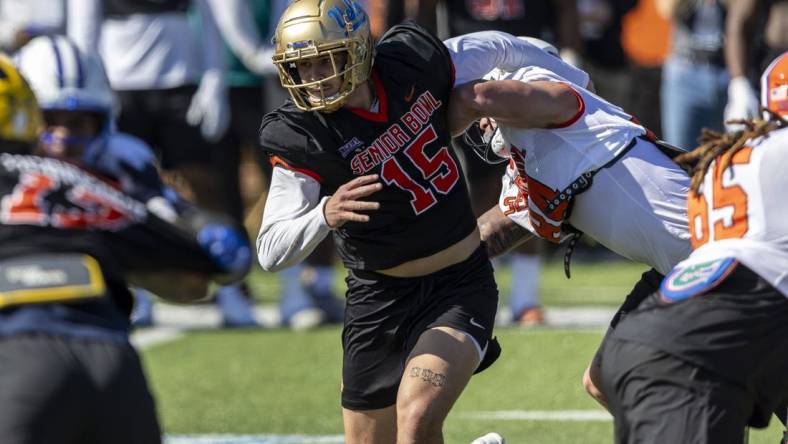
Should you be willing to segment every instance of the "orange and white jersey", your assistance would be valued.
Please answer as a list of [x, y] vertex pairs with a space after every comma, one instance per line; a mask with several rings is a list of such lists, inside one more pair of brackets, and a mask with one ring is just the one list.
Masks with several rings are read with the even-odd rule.
[[688, 208], [693, 254], [678, 267], [685, 267], [723, 258], [734, 258], [754, 271], [782, 293], [788, 297], [788, 199], [785, 194], [788, 189], [788, 128], [773, 131], [765, 136], [749, 142], [731, 158], [731, 166], [723, 171], [719, 162], [715, 160], [710, 166], [698, 195], [691, 193], [688, 199]]
[[[691, 252], [687, 225], [686, 202], [689, 180], [687, 174], [643, 136], [648, 132], [620, 108], [607, 102], [581, 87], [573, 85], [580, 105], [577, 116], [562, 127], [546, 129], [526, 129], [501, 126], [498, 135], [510, 147], [511, 159], [503, 178], [499, 206], [504, 214], [538, 236], [556, 243], [567, 237], [562, 227], [572, 199], [573, 205], [568, 223], [611, 250], [631, 260], [647, 264], [664, 274]], [[525, 82], [541, 80], [569, 83], [555, 73], [539, 68], [528, 67], [511, 74], [491, 73], [501, 79], [517, 79]], [[566, 189], [585, 174], [600, 168], [587, 190], [568, 200]]]
[[524, 155], [525, 170], [530, 178], [536, 180], [554, 190], [562, 190], [584, 173], [603, 166], [616, 157], [631, 143], [634, 137], [646, 134], [646, 129], [633, 121], [632, 117], [616, 106], [585, 89], [583, 85], [576, 85], [557, 74], [542, 68], [529, 66], [510, 73], [497, 70], [490, 73], [487, 77], [494, 80], [519, 80], [523, 82], [542, 81], [551, 81], [564, 83], [573, 89], [578, 99], [578, 112], [573, 118], [563, 124], [550, 128], [527, 128], [501, 127], [500, 133], [505, 141]]

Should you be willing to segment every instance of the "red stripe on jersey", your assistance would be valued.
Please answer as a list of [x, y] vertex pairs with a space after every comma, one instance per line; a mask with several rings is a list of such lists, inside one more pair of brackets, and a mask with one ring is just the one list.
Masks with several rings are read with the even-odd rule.
[[387, 110], [387, 104], [386, 93], [378, 74], [377, 70], [373, 68], [372, 75], [372, 79], [377, 97], [379, 101], [379, 108], [378, 112], [374, 112], [360, 108], [346, 108], [351, 112], [364, 119], [376, 122], [384, 122], [388, 121]]
[[304, 174], [312, 178], [321, 184], [323, 182], [323, 178], [317, 173], [313, 171], [308, 169], [292, 167], [286, 161], [279, 157], [274, 155], [270, 157], [270, 161], [273, 167], [279, 166], [292, 171]]
[[643, 127], [644, 128], [646, 132], [645, 136], [648, 140], [652, 142], [656, 142], [659, 140], [656, 136], [656, 134], [644, 125], [643, 124], [636, 116], [631, 116], [630, 121], [634, 123]]
[[568, 84], [562, 82], [558, 83], [570, 89], [575, 96], [578, 102], [578, 110], [574, 116], [567, 121], [563, 123], [549, 126], [553, 129], [565, 128], [575, 123], [584, 114], [585, 110], [585, 103], [582, 97], [573, 87]]

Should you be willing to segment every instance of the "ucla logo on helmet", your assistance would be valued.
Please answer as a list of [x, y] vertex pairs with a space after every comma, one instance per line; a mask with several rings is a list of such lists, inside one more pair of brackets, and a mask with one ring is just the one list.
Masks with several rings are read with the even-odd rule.
[[312, 40], [306, 40], [302, 41], [292, 42], [287, 44], [288, 48], [294, 50], [303, 49], [312, 46], [314, 46], [314, 41]]
[[367, 15], [358, 3], [352, 0], [342, 0], [345, 6], [344, 10], [339, 6], [334, 6], [326, 13], [334, 19], [340, 28], [345, 28], [346, 24], [350, 24], [353, 32], [354, 31], [367, 22]]

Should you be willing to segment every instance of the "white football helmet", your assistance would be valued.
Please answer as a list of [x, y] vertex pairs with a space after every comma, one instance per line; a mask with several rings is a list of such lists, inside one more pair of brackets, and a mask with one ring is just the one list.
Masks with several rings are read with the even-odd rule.
[[785, 119], [788, 118], [788, 50], [772, 61], [763, 73], [761, 79], [761, 106], [777, 114]]
[[[95, 136], [87, 140], [69, 140], [68, 143], [80, 144], [84, 146], [84, 156], [95, 150], [102, 148], [114, 128], [114, 97], [102, 63], [98, 55], [83, 53], [67, 36], [38, 36], [20, 49], [14, 59], [22, 75], [28, 80], [45, 115], [47, 111], [77, 111], [94, 113], [101, 117], [101, 128]], [[41, 136], [41, 142], [45, 149], [54, 140], [51, 133], [44, 131]]]

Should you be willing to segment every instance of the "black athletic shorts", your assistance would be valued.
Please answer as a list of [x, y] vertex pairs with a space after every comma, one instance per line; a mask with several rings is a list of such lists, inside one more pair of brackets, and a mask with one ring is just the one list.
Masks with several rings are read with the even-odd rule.
[[622, 304], [614, 315], [610, 323], [610, 328], [614, 330], [616, 326], [625, 315], [634, 310], [640, 305], [642, 301], [658, 290], [661, 283], [665, 276], [652, 268], [642, 274], [640, 279], [626, 297]]
[[117, 120], [118, 129], [142, 139], [157, 153], [164, 169], [174, 169], [184, 165], [210, 165], [214, 156], [212, 150], [220, 149], [204, 140], [198, 126], [190, 126], [186, 120], [186, 116], [192, 97], [196, 90], [196, 86], [183, 86], [175, 88], [159, 90], [118, 91], [117, 95], [121, 105], [121, 111]]
[[649, 346], [627, 341], [609, 340], [603, 353], [602, 386], [615, 420], [615, 444], [714, 443], [743, 443], [747, 417], [751, 414], [752, 400], [749, 393], [741, 386], [729, 383], [710, 372]]
[[488, 349], [477, 373], [492, 364], [500, 353], [500, 347], [492, 335], [498, 303], [498, 293], [491, 264], [483, 245], [466, 260], [429, 275], [415, 278], [396, 278], [369, 271], [350, 270], [346, 280], [348, 287], [343, 338], [343, 378], [342, 407], [353, 410], [367, 410], [383, 408], [394, 404], [407, 357], [423, 332], [434, 327], [445, 326], [461, 330], [474, 338], [482, 349]]
[[745, 426], [765, 427], [773, 411], [785, 405], [788, 391], [788, 299], [746, 266], [738, 264], [725, 281], [706, 293], [675, 303], [665, 302], [658, 293], [652, 294], [619, 322], [602, 350], [602, 388], [617, 416], [617, 442], [739, 442]]
[[10, 336], [0, 336], [0, 439], [3, 444], [42, 444], [46, 443], [81, 444], [148, 444], [161, 442], [161, 435], [152, 396], [148, 389], [139, 358], [131, 345], [126, 342], [71, 337], [41, 333], [28, 333]]
[[636, 309], [640, 304], [644, 300], [659, 289], [660, 284], [664, 276], [652, 268], [642, 274], [640, 279], [626, 297], [624, 301], [614, 315], [595, 355], [592, 361], [592, 365], [597, 366], [601, 366], [602, 358], [602, 351], [609, 337], [620, 321], [628, 313]]

